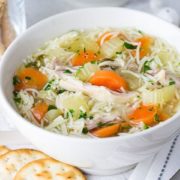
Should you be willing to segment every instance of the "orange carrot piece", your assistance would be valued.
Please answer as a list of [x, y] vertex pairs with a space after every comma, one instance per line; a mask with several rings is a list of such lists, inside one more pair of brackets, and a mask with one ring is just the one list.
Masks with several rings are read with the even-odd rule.
[[142, 58], [147, 55], [150, 54], [151, 49], [150, 51], [151, 45], [152, 45], [154, 41], [152, 37], [146, 36], [144, 36], [140, 38], [136, 40], [136, 41], [141, 43], [140, 54], [140, 58]]
[[104, 86], [112, 90], [116, 90], [114, 91], [120, 90], [121, 87], [127, 90], [128, 90], [128, 85], [126, 81], [120, 76], [116, 73], [112, 71], [106, 70], [99, 70], [101, 71], [97, 71], [90, 79], [89, 82], [94, 85], [100, 86]]
[[159, 115], [157, 106], [151, 105], [141, 105], [140, 107], [136, 109], [133, 113], [128, 116], [128, 117], [131, 121], [131, 124], [137, 124], [141, 122], [145, 122], [144, 123], [149, 126], [153, 126], [153, 125], [157, 124], [160, 119], [160, 116]]
[[48, 109], [48, 105], [46, 103], [42, 102], [41, 103], [37, 103], [31, 110], [34, 116], [38, 121], [40, 123], [45, 114], [47, 113]]
[[93, 52], [88, 50], [84, 51], [80, 51], [79, 54], [74, 57], [71, 62], [73, 66], [80, 66], [84, 64], [89, 62], [98, 60], [98, 56]]
[[103, 43], [106, 42], [112, 38], [113, 34], [109, 32], [106, 32], [100, 36], [99, 37], [97, 40], [97, 42], [99, 46], [102, 46]]
[[90, 132], [93, 134], [93, 135], [101, 138], [105, 137], [109, 137], [114, 136], [119, 132], [121, 127], [120, 124], [121, 123], [117, 123], [109, 126], [98, 128], [96, 128]]
[[48, 79], [45, 75], [38, 70], [34, 68], [30, 67], [26, 68], [24, 68], [18, 72], [17, 73], [17, 77], [18, 77], [20, 81], [19, 83], [15, 85], [15, 90], [19, 90], [29, 88], [33, 88], [39, 90], [41, 90], [44, 86], [47, 83]]

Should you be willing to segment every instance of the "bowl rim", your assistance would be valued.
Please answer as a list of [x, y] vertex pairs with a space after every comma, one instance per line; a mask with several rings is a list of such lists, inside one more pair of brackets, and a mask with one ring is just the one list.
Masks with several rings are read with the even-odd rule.
[[63, 138], [68, 140], [90, 142], [92, 143], [97, 142], [105, 143], [111, 141], [119, 141], [131, 139], [146, 135], [153, 134], [153, 132], [161, 128], [161, 127], [169, 125], [173, 121], [177, 121], [180, 116], [180, 112], [178, 112], [168, 119], [168, 120], [146, 130], [132, 134], [128, 134], [124, 136], [118, 136], [103, 138], [85, 138], [78, 136], [68, 136], [63, 134], [59, 134], [54, 132], [49, 131], [43, 128], [37, 126], [24, 118], [15, 110], [7, 99], [3, 90], [3, 73], [2, 69], [4, 69], [8, 63], [7, 62], [9, 53], [14, 49], [21, 39], [23, 39], [26, 34], [35, 28], [38, 28], [41, 24], [49, 22], [53, 19], [56, 19], [65, 15], [78, 12], [90, 11], [105, 10], [103, 11], [114, 10], [125, 11], [131, 13], [131, 12], [144, 16], [148, 17], [152, 19], [157, 20], [162, 24], [162, 23], [166, 25], [167, 25], [180, 33], [180, 29], [178, 27], [163, 20], [150, 14], [140, 11], [126, 8], [118, 7], [92, 7], [90, 8], [85, 8], [72, 10], [56, 14], [56, 15], [51, 16], [36, 23], [29, 28], [21, 35], [15, 39], [13, 43], [9, 46], [2, 58], [1, 62], [0, 63], [0, 96], [5, 108], [6, 108], [6, 113], [8, 112], [12, 114], [15, 118], [14, 121], [22, 121], [22, 125], [28, 126], [41, 132], [41, 133], [45, 133], [55, 137], [58, 138]]

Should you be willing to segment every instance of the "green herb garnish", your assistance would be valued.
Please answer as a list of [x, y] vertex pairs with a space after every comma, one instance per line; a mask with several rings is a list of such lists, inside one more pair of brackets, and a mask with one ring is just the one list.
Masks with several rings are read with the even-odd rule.
[[16, 103], [18, 104], [21, 103], [22, 99], [19, 97], [15, 97], [13, 98], [15, 102]]
[[160, 122], [160, 119], [158, 114], [156, 114], [154, 115], [154, 119], [156, 122]]
[[69, 112], [72, 116], [73, 116], [73, 115], [75, 111], [72, 109], [70, 109]]
[[137, 45], [134, 45], [127, 42], [124, 42], [124, 47], [128, 49], [136, 49], [137, 47]]
[[15, 75], [13, 78], [13, 85], [17, 85], [17, 84], [21, 83], [21, 81], [18, 76]]
[[67, 69], [67, 70], [64, 71], [64, 73], [68, 74], [72, 74], [72, 72], [71, 71]]
[[16, 98], [18, 94], [18, 92], [14, 90], [13, 93], [13, 94]]
[[143, 129], [145, 130], [150, 128], [149, 127], [149, 126], [145, 124], [144, 125]]
[[80, 110], [79, 119], [82, 118], [86, 119], [87, 117], [87, 113], [82, 111], [83, 110]]
[[45, 91], [50, 90], [52, 85], [55, 80], [53, 79], [54, 80], [50, 80], [46, 85], [44, 88]]
[[89, 119], [93, 119], [94, 118], [91, 114], [89, 117]]
[[174, 85], [175, 83], [176, 82], [172, 79], [170, 79], [169, 84], [170, 85]]
[[69, 116], [70, 114], [73, 118], [74, 111], [75, 110], [71, 109], [66, 113], [66, 116], [64, 117], [69, 118]]
[[14, 98], [13, 98], [16, 104], [17, 104], [21, 103], [22, 99], [18, 96], [18, 92], [17, 91], [13, 91]]
[[116, 52], [116, 55], [118, 55], [122, 54], [122, 52]]
[[66, 91], [65, 89], [61, 89], [57, 91], [57, 94], [61, 94]]
[[96, 64], [98, 62], [94, 61], [91, 61], [91, 64]]
[[141, 34], [142, 34], [144, 33], [140, 30], [137, 31]]
[[87, 134], [89, 131], [87, 127], [84, 127], [82, 131], [83, 134]]
[[149, 61], [145, 61], [141, 72], [145, 73], [149, 70], [151, 70], [150, 63], [154, 60], [152, 59]]
[[57, 107], [53, 105], [49, 105], [48, 107], [48, 111], [52, 110], [53, 109], [57, 109]]

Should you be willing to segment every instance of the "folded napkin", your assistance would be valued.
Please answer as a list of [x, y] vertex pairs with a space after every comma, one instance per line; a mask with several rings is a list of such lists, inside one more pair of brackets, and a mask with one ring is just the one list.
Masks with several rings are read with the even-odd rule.
[[138, 164], [129, 178], [129, 180], [169, 180], [180, 168], [180, 136], [179, 138], [180, 135], [177, 135], [174, 139], [164, 145], [161, 151], [156, 155]]
[[[89, 175], [87, 180], [169, 180], [180, 168], [180, 135], [178, 135], [172, 140], [163, 146], [161, 151], [156, 155], [147, 159], [140, 163], [134, 168], [136, 169], [130, 169], [132, 170], [117, 175], [109, 176], [93, 176]], [[23, 148], [25, 147], [36, 148], [26, 139], [16, 130], [15, 130], [14, 126], [4, 120], [5, 116], [3, 116], [1, 112], [0, 115], [0, 144], [2, 144], [6, 145], [11, 148]]]

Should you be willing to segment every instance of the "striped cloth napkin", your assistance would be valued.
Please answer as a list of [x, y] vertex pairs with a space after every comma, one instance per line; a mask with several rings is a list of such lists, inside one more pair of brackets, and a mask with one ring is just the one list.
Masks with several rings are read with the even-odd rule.
[[[110, 176], [88, 176], [88, 180], [169, 180], [180, 168], [180, 135], [178, 135], [172, 140], [163, 146], [161, 151], [156, 155], [153, 157], [151, 157], [138, 164], [135, 168], [121, 174]], [[5, 115], [1, 113], [0, 114], [0, 144], [2, 144], [6, 145], [11, 148], [23, 148], [27, 147], [34, 148], [32, 144], [26, 139], [15, 129], [13, 125], [11, 125], [5, 119]]]

